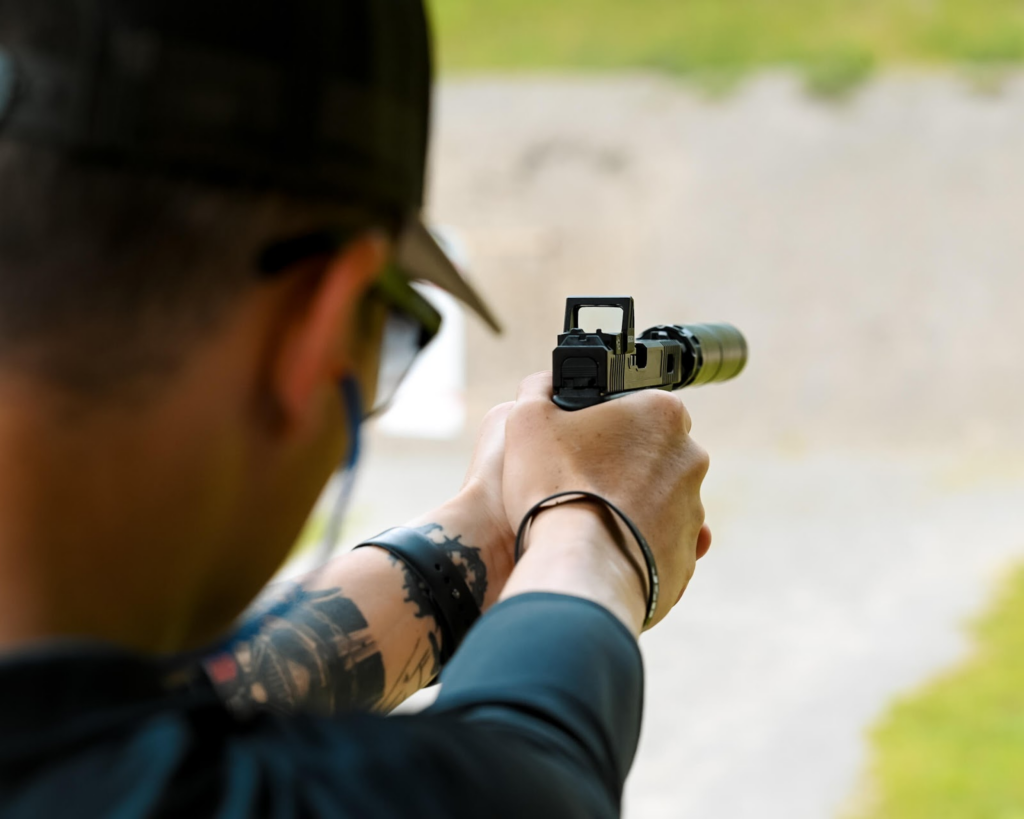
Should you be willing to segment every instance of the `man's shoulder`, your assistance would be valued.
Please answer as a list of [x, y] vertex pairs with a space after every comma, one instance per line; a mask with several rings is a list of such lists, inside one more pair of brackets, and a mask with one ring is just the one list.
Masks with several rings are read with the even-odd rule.
[[305, 715], [286, 716], [267, 713], [241, 717], [230, 712], [207, 685], [196, 684], [168, 689], [155, 668], [135, 658], [105, 653], [76, 656], [65, 654], [0, 661], [0, 816], [111, 815], [126, 807], [132, 815], [216, 815], [223, 816], [275, 815], [272, 806], [289, 806], [289, 815], [305, 792], [303, 781], [327, 781], [336, 792], [346, 787], [345, 772], [357, 770], [361, 737], [374, 736], [384, 720], [363, 714], [337, 720]]

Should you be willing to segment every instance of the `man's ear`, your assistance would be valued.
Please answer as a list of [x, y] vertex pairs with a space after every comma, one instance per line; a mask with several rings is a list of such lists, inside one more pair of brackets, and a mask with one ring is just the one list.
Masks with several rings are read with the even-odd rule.
[[289, 312], [273, 374], [273, 385], [287, 428], [303, 427], [316, 409], [318, 395], [323, 387], [335, 388], [342, 375], [355, 367], [352, 350], [359, 307], [365, 294], [386, 264], [390, 251], [390, 242], [383, 233], [369, 233], [351, 242], [311, 274], [313, 280]]

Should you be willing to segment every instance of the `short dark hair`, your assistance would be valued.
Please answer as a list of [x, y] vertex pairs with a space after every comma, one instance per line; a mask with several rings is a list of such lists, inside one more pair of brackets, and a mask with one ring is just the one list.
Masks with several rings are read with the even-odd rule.
[[270, 242], [330, 223], [340, 206], [300, 200], [277, 193], [217, 187], [124, 170], [89, 166], [50, 150], [0, 141], [0, 348], [0, 368], [15, 368], [79, 393], [105, 393], [134, 380], [157, 377], [174, 368], [188, 344], [213, 327], [234, 298], [258, 282], [257, 262], [261, 249]]
[[[294, 234], [330, 226], [340, 214], [358, 210], [357, 203], [315, 201], [270, 190], [215, 185], [132, 168], [95, 165], [55, 149], [13, 142], [0, 135], [0, 370], [24, 372], [76, 393], [97, 395], [164, 375], [178, 365], [189, 345], [216, 325], [231, 301], [257, 282], [256, 262], [263, 246]], [[63, 51], [74, 47], [82, 22], [82, 4], [76, 0], [0, 0], [0, 41], [8, 47]]]

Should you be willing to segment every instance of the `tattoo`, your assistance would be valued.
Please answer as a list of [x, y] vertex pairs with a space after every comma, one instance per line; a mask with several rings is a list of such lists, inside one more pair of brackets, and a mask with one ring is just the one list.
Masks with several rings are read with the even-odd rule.
[[303, 709], [326, 715], [344, 709], [375, 706], [384, 695], [385, 675], [382, 655], [369, 631], [367, 622], [352, 600], [345, 596], [342, 589], [309, 590], [292, 583], [290, 593], [264, 611], [229, 649], [205, 662], [208, 674], [230, 707], [241, 712], [263, 709], [286, 712]]
[[442, 525], [432, 523], [414, 529], [443, 548], [446, 553], [458, 569], [478, 606], [482, 608], [488, 586], [486, 565], [481, 557], [481, 549], [462, 543], [460, 534], [450, 538], [445, 534]]
[[416, 608], [415, 617], [418, 619], [434, 617], [434, 612], [426, 585], [410, 567], [396, 556], [389, 552], [388, 554], [390, 562], [393, 566], [399, 566], [402, 571], [404, 580], [403, 589], [407, 594], [403, 602], [413, 604]]
[[391, 711], [407, 698], [410, 694], [427, 686], [435, 679], [440, 669], [439, 654], [439, 643], [435, 629], [429, 633], [429, 650], [425, 650], [421, 640], [417, 640], [412, 653], [390, 689], [380, 702], [379, 709], [385, 712]]
[[[384, 658], [361, 611], [340, 587], [313, 591], [295, 583], [273, 589], [255, 606], [255, 611], [229, 648], [205, 661], [206, 672], [230, 708], [242, 713], [263, 709], [290, 713], [301, 709], [326, 715], [353, 708], [390, 710], [415, 691], [433, 682], [440, 670], [441, 632], [426, 590], [413, 571], [392, 555], [392, 564], [401, 567], [406, 603], [414, 605], [416, 619], [430, 618], [426, 636], [418, 638], [409, 656], [387, 690]], [[416, 529], [442, 547], [459, 570], [477, 604], [481, 607], [488, 587], [486, 567], [480, 549], [463, 543], [460, 534], [449, 538], [439, 524], [429, 524]]]

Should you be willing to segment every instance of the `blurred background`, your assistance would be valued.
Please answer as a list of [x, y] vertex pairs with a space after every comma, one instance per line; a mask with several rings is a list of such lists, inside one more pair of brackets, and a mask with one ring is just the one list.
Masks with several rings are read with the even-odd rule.
[[673, 617], [641, 641], [648, 667], [645, 730], [625, 804], [629, 819], [1021, 818], [1024, 810], [1024, 582], [1013, 568], [1024, 559], [1024, 75], [1024, 1], [1004, 0], [433, 0], [441, 73], [435, 120], [430, 212], [502, 318], [507, 332], [497, 339], [448, 303], [446, 334], [409, 383], [399, 404], [372, 432], [344, 540], [350, 543], [437, 505], [458, 489], [479, 420], [490, 405], [511, 399], [521, 377], [548, 367], [568, 295], [633, 295], [638, 325], [730, 320], [748, 335], [752, 359], [739, 380], [682, 394], [695, 420], [693, 434], [713, 455], [704, 498], [716, 541]]

